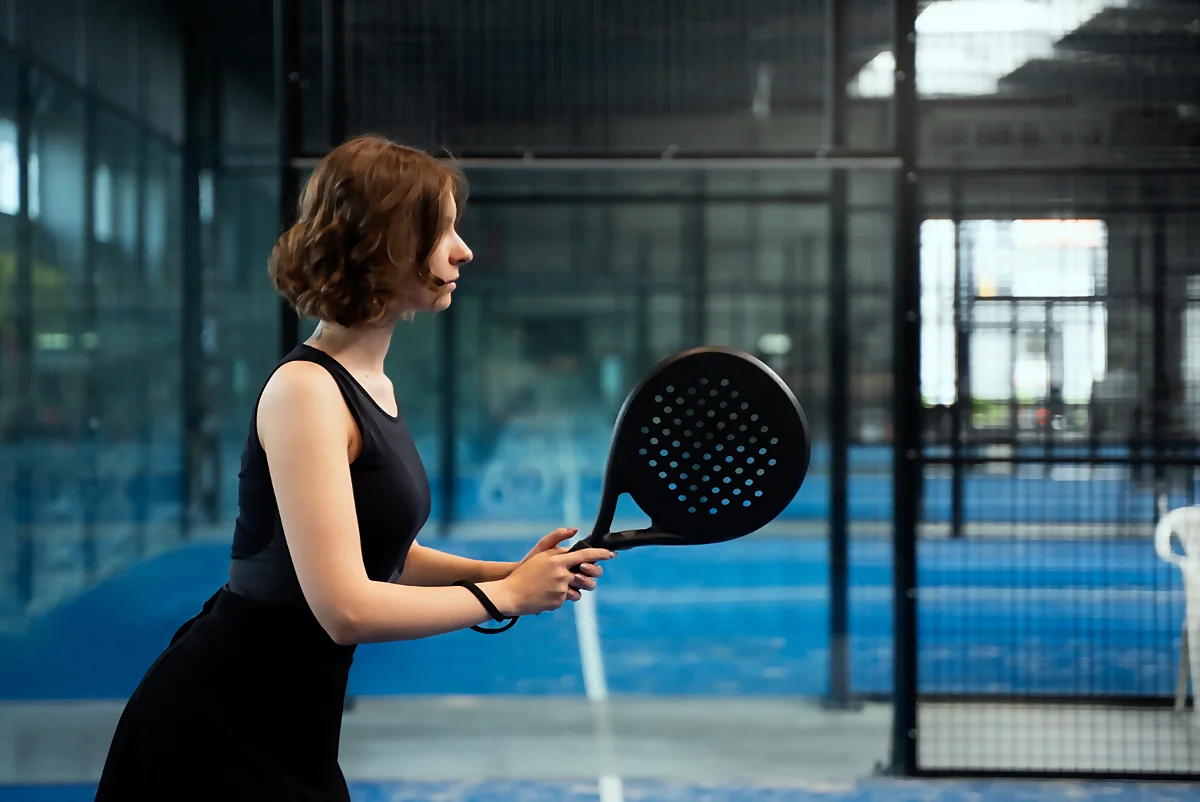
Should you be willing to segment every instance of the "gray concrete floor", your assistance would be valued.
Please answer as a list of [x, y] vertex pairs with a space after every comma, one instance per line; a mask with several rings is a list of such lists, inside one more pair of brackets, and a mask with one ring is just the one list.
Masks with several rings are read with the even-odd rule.
[[[873, 703], [856, 712], [830, 712], [811, 701], [783, 698], [707, 698], [619, 697], [598, 708], [577, 697], [370, 697], [359, 701], [344, 719], [341, 760], [347, 779], [360, 781], [585, 780], [611, 774], [628, 779], [738, 784], [804, 781], [848, 781], [869, 777], [888, 757], [892, 709]], [[1135, 773], [1200, 772], [1200, 717], [1191, 711], [1094, 707], [923, 703], [919, 709], [920, 765], [926, 769], [1095, 771]], [[115, 702], [0, 703], [0, 784], [89, 783], [97, 780], [122, 703]]]
[[[589, 702], [576, 698], [449, 697], [362, 698], [344, 718], [341, 763], [348, 780], [592, 779], [613, 771], [623, 778], [724, 782], [808, 780], [850, 780], [869, 776], [877, 763], [888, 759], [890, 707], [873, 704], [858, 712], [827, 712], [813, 702], [789, 699], [710, 699], [618, 698], [607, 703], [614, 751], [606, 762], [606, 739], [598, 731]], [[0, 703], [0, 785], [20, 783], [85, 783], [97, 780], [122, 704], [105, 702]]]

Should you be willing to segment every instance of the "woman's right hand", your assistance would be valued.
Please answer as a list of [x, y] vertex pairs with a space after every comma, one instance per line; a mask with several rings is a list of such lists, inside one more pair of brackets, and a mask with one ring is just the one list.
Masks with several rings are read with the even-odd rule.
[[616, 554], [608, 549], [590, 548], [572, 552], [559, 548], [541, 552], [528, 558], [505, 578], [496, 583], [498, 588], [502, 590], [501, 598], [492, 600], [505, 616], [534, 615], [558, 609], [567, 599], [578, 600], [580, 592], [571, 587], [572, 581], [578, 576], [570, 570], [575, 566], [587, 563], [595, 564], [613, 558]]

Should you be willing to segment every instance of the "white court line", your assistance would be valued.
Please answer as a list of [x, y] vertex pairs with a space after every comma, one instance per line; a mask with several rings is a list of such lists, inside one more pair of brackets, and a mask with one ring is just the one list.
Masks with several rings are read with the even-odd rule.
[[[623, 783], [618, 769], [615, 740], [608, 701], [608, 690], [599, 636], [595, 594], [584, 592], [579, 602], [574, 603], [574, 609], [585, 692], [592, 715], [594, 732], [600, 762], [598, 784], [600, 802], [624, 802]], [[567, 436], [559, 443], [563, 481], [563, 510], [565, 526], [582, 525], [581, 470], [574, 455], [572, 438]]]
[[586, 697], [592, 702], [607, 702], [608, 692], [599, 638], [594, 593], [583, 593], [579, 602], [575, 602], [575, 615], [579, 649]]

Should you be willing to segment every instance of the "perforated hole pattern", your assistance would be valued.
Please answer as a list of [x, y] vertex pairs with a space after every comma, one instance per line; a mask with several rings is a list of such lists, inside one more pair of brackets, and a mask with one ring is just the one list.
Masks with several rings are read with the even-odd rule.
[[762, 495], [762, 480], [777, 463], [773, 450], [779, 442], [760, 415], [725, 378], [715, 379], [701, 378], [694, 386], [680, 387], [668, 385], [654, 395], [654, 415], [640, 430], [643, 442], [639, 452], [658, 477], [691, 514], [716, 516], [724, 510], [751, 507]]

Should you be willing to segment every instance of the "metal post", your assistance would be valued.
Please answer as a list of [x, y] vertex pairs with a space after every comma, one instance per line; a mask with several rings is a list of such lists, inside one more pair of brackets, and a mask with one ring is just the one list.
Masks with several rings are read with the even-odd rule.
[[346, 139], [347, 100], [345, 42], [345, 0], [322, 0], [323, 99], [327, 146], [332, 150]]
[[[828, 326], [830, 384], [829, 407], [830, 437], [830, 497], [829, 572], [830, 594], [830, 685], [824, 702], [826, 707], [840, 709], [857, 709], [852, 699], [849, 629], [849, 522], [848, 498], [850, 434], [849, 429], [850, 381], [849, 294], [847, 176], [843, 168], [830, 171], [829, 231], [828, 254], [829, 295]], [[846, 10], [844, 0], [826, 0], [825, 9], [826, 30], [825, 144], [832, 152], [844, 147], [846, 136], [846, 77], [845, 70]]]
[[913, 775], [918, 769], [917, 707], [917, 617], [916, 534], [919, 517], [919, 497], [922, 484], [920, 370], [920, 219], [917, 163], [918, 101], [916, 85], [916, 21], [919, 0], [899, 0], [894, 4], [893, 47], [895, 66], [892, 114], [894, 145], [902, 163], [895, 181], [894, 244], [894, 347], [893, 410], [894, 448], [893, 475], [894, 532], [894, 664], [892, 772]]
[[218, 309], [217, 273], [220, 254], [220, 221], [222, 217], [222, 165], [219, 145], [223, 140], [223, 87], [221, 71], [206, 71], [204, 78], [204, 123], [202, 139], [204, 146], [201, 168], [207, 184], [209, 203], [207, 213], [200, 226], [201, 280], [204, 287], [201, 314], [203, 337], [200, 352], [202, 356], [201, 379], [203, 383], [201, 410], [201, 489], [199, 499], [204, 522], [210, 526], [219, 523], [222, 482], [221, 430], [217, 400], [223, 393], [221, 371], [218, 366], [220, 329]]
[[[1043, 358], [1047, 367], [1047, 382], [1043, 389], [1044, 394], [1042, 408], [1045, 412], [1043, 430], [1041, 434], [1043, 453], [1048, 459], [1053, 457], [1054, 447], [1054, 427], [1055, 398], [1054, 389], [1057, 378], [1053, 363], [1052, 346], [1054, 302], [1046, 299], [1043, 305]], [[1049, 479], [1053, 471], [1053, 466], [1048, 463], [1044, 469], [1045, 478]]]
[[1168, 327], [1170, 321], [1168, 260], [1166, 211], [1163, 207], [1162, 192], [1154, 179], [1146, 179], [1144, 185], [1151, 216], [1150, 268], [1152, 285], [1151, 298], [1153, 312], [1152, 347], [1153, 370], [1152, 381], [1152, 395], [1150, 401], [1150, 424], [1151, 454], [1155, 457], [1153, 478], [1155, 494], [1164, 493], [1165, 467], [1158, 459], [1169, 436], [1172, 403], [1171, 360], [1178, 352], [1169, 338]]
[[635, 362], [632, 373], [639, 376], [651, 368], [650, 301], [648, 283], [650, 278], [653, 242], [648, 235], [642, 235], [637, 241], [636, 260], [635, 267], [637, 275], [637, 282], [635, 291], [634, 324], [634, 346]]
[[[34, 302], [32, 272], [32, 229], [29, 211], [29, 167], [32, 150], [33, 111], [31, 73], [26, 59], [20, 58], [16, 68], [17, 89], [16, 104], [18, 164], [18, 197], [19, 207], [16, 229], [16, 257], [15, 306], [17, 363], [16, 394], [20, 409], [13, 434], [19, 448], [15, 481], [15, 509], [18, 532], [17, 567], [17, 595], [19, 604], [25, 608], [32, 602], [35, 590], [34, 573], [36, 537], [33, 498], [33, 473], [31, 465], [31, 434], [35, 417], [33, 379]], [[20, 18], [23, 23], [27, 15], [22, 14]]]
[[457, 373], [458, 359], [457, 312], [453, 304], [439, 315], [442, 342], [441, 355], [441, 385], [439, 397], [439, 409], [441, 436], [441, 460], [440, 469], [442, 489], [442, 505], [440, 511], [440, 527], [442, 536], [448, 536], [455, 521], [457, 497], [456, 490], [457, 479], [456, 446], [458, 438], [457, 411], [459, 407]]
[[[150, 501], [147, 481], [154, 471], [153, 440], [151, 428], [154, 417], [151, 413], [151, 387], [149, 382], [138, 382], [137, 397], [140, 447], [139, 473], [144, 479], [142, 487], [135, 500], [135, 522], [136, 555], [140, 558], [148, 553], [147, 530]], [[139, 132], [137, 148], [135, 267], [141, 289], [139, 293], [139, 319], [145, 321], [150, 318], [147, 314], [148, 287], [147, 274], [147, 191], [149, 167], [148, 133], [143, 129]], [[143, 370], [151, 370], [150, 361], [142, 352]]]
[[[782, 278], [784, 286], [781, 292], [783, 304], [783, 332], [789, 336], [794, 344], [803, 342], [800, 323], [801, 317], [799, 306], [800, 296], [795, 287], [797, 280], [800, 243], [793, 239], [784, 242], [782, 252]], [[789, 368], [792, 376], [809, 377], [808, 365], [812, 357], [807, 348], [799, 348], [794, 359], [789, 360]]]
[[964, 432], [964, 418], [970, 414], [971, 393], [969, 385], [970, 363], [970, 298], [974, 298], [974, 286], [970, 276], [964, 276], [964, 261], [962, 251], [962, 202], [961, 181], [956, 175], [951, 181], [951, 211], [954, 241], [954, 293], [953, 306], [956, 368], [955, 375], [955, 398], [952, 415], [951, 452], [953, 458], [951, 492], [951, 537], [962, 538], [964, 526], [964, 466], [961, 461]]
[[184, 71], [183, 92], [185, 133], [181, 163], [182, 266], [181, 303], [183, 440], [182, 459], [180, 531], [184, 539], [190, 534], [195, 510], [201, 495], [203, 468], [204, 371], [203, 332], [203, 263], [199, 194], [205, 134], [204, 113], [205, 72], [208, 68], [202, 47], [197, 15], [189, 13], [184, 32]]
[[[1144, 247], [1140, 221], [1133, 237], [1133, 259], [1132, 266], [1133, 290], [1130, 296], [1132, 309], [1128, 311], [1135, 333], [1133, 351], [1133, 364], [1136, 368], [1138, 387], [1142, 386], [1145, 379], [1144, 371], [1145, 359], [1145, 339], [1143, 325], [1144, 320], [1143, 311], [1145, 305], [1144, 284]], [[1132, 409], [1128, 410], [1129, 419], [1127, 424], [1130, 456], [1132, 463], [1130, 472], [1135, 483], [1143, 481], [1144, 466], [1142, 450], [1145, 443], [1143, 410], [1144, 394], [1140, 393], [1134, 401]], [[1157, 522], [1157, 512], [1155, 512], [1155, 522]]]
[[1019, 301], [1014, 297], [1010, 302], [1009, 349], [1009, 363], [1008, 367], [1010, 396], [1009, 401], [1009, 418], [1008, 437], [1015, 453], [1020, 440], [1020, 409], [1017, 378], [1017, 367], [1019, 343]]
[[[300, 71], [301, 33], [298, 4], [290, 0], [274, 0], [274, 35], [277, 139], [279, 163], [278, 186], [280, 210], [280, 232], [292, 226], [295, 217], [295, 198], [299, 183], [299, 173], [293, 161], [302, 154], [302, 133]], [[286, 302], [281, 300], [279, 314], [279, 345], [281, 355], [286, 355], [299, 344], [299, 317]]]
[[[82, 550], [83, 571], [90, 581], [96, 574], [98, 567], [96, 536], [96, 515], [99, 498], [98, 455], [100, 427], [97, 354], [93, 347], [88, 354], [84, 379], [84, 429], [86, 433], [82, 439], [87, 448], [81, 467], [86, 478], [82, 500], [83, 521]], [[81, 318], [83, 334], [91, 334], [98, 330], [95, 219], [97, 152], [97, 104], [94, 98], [84, 98], [84, 177], [82, 192], [84, 197], [83, 280], [83, 314]]]
[[685, 275], [690, 274], [693, 281], [691, 326], [688, 347], [703, 345], [707, 330], [707, 285], [708, 281], [707, 256], [706, 203], [705, 195], [707, 182], [705, 173], [698, 171], [693, 177], [692, 183], [694, 192], [692, 202], [686, 205], [684, 243]]

